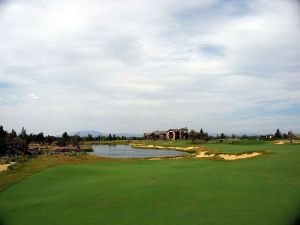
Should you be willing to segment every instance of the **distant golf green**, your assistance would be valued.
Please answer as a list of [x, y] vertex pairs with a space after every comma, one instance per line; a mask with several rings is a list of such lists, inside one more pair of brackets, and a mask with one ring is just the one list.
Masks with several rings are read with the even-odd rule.
[[234, 161], [192, 159], [174, 160], [161, 160], [157, 161], [143, 160], [128, 162], [103, 162], [91, 164], [62, 165], [49, 168], [33, 175], [9, 187], [0, 193], [0, 225], [166, 225], [258, 225], [277, 225], [296, 224], [300, 214], [300, 145], [279, 145], [263, 143], [256, 145], [248, 144], [241, 145], [225, 144], [213, 144], [209, 146], [221, 152], [233, 148], [240, 151], [259, 150], [267, 150], [272, 153], [253, 159]]

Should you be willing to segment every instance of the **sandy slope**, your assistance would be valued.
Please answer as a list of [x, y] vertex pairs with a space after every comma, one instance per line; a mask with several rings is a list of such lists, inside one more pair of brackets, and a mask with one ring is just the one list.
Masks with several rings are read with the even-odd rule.
[[14, 164], [14, 162], [10, 162], [12, 163], [4, 164], [0, 164], [0, 172], [7, 170], [9, 166]]

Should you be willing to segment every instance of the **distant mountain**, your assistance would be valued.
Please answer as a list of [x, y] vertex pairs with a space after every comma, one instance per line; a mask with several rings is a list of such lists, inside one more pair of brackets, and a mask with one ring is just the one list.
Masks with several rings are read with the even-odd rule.
[[102, 133], [98, 131], [92, 130], [88, 131], [81, 131], [70, 133], [70, 135], [79, 135], [81, 137], [87, 137], [89, 135], [93, 135], [91, 136], [96, 137], [100, 135], [101, 136], [108, 136], [109, 134], [113, 135], [114, 134], [117, 136], [134, 137], [141, 137], [142, 135], [143, 134], [129, 133]]
[[93, 130], [89, 130], [91, 131], [80, 131], [71, 133], [70, 135], [79, 135], [81, 137], [87, 137], [89, 135], [93, 135], [91, 136], [96, 137], [100, 135], [100, 136], [105, 135], [101, 133], [101, 132]]
[[[142, 134], [130, 133], [115, 133], [116, 136], [120, 136], [131, 137], [142, 137], [143, 135]], [[104, 134], [107, 135], [109, 134]], [[113, 133], [112, 134], [113, 136]]]
[[[228, 133], [224, 132], [224, 134], [229, 137], [233, 136], [231, 135], [234, 134], [238, 137], [242, 137], [243, 135], [252, 136], [259, 136], [263, 134], [260, 134], [252, 132], [253, 133], [249, 132], [240, 132], [236, 133], [232, 132], [232, 133]], [[219, 135], [223, 132], [208, 132], [209, 135], [215, 137], [218, 135]]]

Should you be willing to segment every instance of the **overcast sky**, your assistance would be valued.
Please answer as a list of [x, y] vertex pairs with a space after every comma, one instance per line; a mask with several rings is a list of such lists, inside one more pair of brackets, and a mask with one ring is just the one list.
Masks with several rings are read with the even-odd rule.
[[23, 125], [29, 132], [43, 132], [47, 134], [60, 134], [64, 131], [71, 132], [81, 130], [96, 130], [104, 132], [129, 132], [140, 133], [153, 130], [186, 127], [214, 132], [239, 133], [239, 132], [274, 133], [277, 127], [285, 131], [291, 129], [299, 133], [300, 129], [300, 3], [296, 0], [142, 0], [6, 0], [0, 0], [0, 122], [6, 130], [15, 129], [19, 131]]

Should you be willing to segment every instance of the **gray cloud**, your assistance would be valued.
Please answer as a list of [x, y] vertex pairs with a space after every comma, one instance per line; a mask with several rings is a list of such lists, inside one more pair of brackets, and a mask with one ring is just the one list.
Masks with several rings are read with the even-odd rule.
[[298, 9], [299, 5], [297, 1], [274, 1], [262, 0], [250, 1], [181, 1], [104, 1], [65, 0], [61, 1], [27, 1], [11, 0], [0, 5], [0, 123], [8, 129], [24, 126], [30, 131], [56, 134], [62, 132], [89, 129], [111, 132], [125, 131], [132, 132], [183, 126], [198, 129], [202, 127], [209, 131], [244, 132], [272, 132], [274, 128], [291, 129], [300, 132], [300, 128], [295, 121], [300, 121], [300, 115], [294, 112], [299, 105], [300, 67], [300, 33]]

